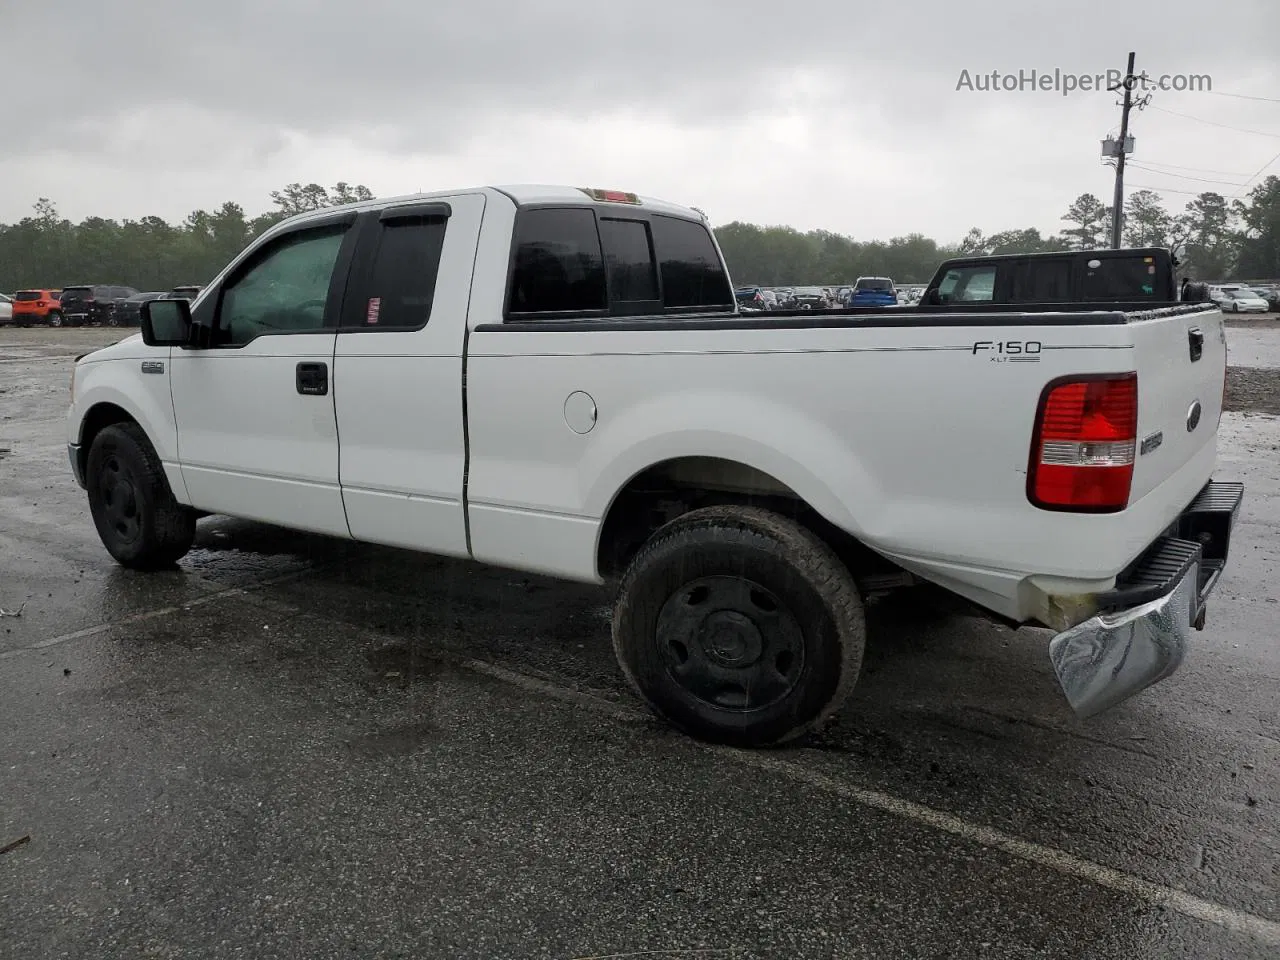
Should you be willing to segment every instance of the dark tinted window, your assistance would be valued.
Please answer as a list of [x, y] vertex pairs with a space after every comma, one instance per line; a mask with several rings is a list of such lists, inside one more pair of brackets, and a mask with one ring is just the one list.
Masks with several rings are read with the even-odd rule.
[[41, 300], [43, 296], [41, 291], [20, 291], [15, 294], [15, 300], [27, 302]]
[[656, 215], [651, 218], [654, 245], [661, 269], [664, 305], [669, 308], [706, 307], [732, 307], [734, 296], [708, 230], [703, 224], [678, 218]]
[[1015, 302], [1065, 302], [1071, 300], [1070, 281], [1070, 261], [1065, 259], [1031, 260], [1013, 264], [1011, 274], [1010, 301]]
[[555, 313], [606, 310], [605, 271], [594, 212], [588, 208], [527, 210], [518, 214], [515, 232], [515, 258], [507, 309], [512, 313]]
[[1084, 262], [1083, 296], [1085, 300], [1127, 300], [1164, 299], [1165, 294], [1160, 291], [1157, 274], [1158, 269], [1154, 258], [1139, 256], [1097, 257], [1098, 267], [1091, 267], [1089, 259]]
[[599, 222], [600, 236], [608, 272], [610, 301], [614, 303], [654, 302], [659, 299], [657, 273], [654, 263], [647, 224], [643, 222], [602, 218]]
[[880, 278], [863, 278], [856, 281], [856, 289], [860, 290], [890, 292], [893, 288], [891, 280]]
[[92, 288], [88, 287], [71, 287], [63, 289], [61, 295], [62, 299], [89, 298], [93, 296]]
[[383, 222], [367, 287], [364, 291], [357, 318], [348, 317], [348, 322], [374, 329], [395, 328], [421, 329], [430, 318], [447, 221], [444, 217], [420, 217]]

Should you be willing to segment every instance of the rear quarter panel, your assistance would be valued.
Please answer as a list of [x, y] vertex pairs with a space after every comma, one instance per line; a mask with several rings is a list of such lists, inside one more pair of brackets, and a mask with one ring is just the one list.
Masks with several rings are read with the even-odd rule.
[[[1142, 498], [1123, 514], [1092, 516], [1041, 511], [1027, 502], [1026, 485], [1033, 421], [1045, 383], [1068, 374], [1135, 370], [1134, 340], [1126, 325], [1000, 326], [856, 326], [780, 329], [619, 331], [589, 328], [564, 332], [482, 328], [471, 333], [468, 364], [469, 496], [476, 558], [500, 560], [507, 528], [515, 539], [548, 538], [542, 555], [558, 574], [595, 578], [594, 536], [615, 495], [631, 477], [650, 466], [680, 456], [718, 456], [765, 471], [794, 491], [826, 517], [884, 554], [949, 585], [967, 585], [968, 594], [1006, 612], [1020, 580], [1032, 574], [1103, 579], [1120, 571], [1158, 531], [1158, 519], [1186, 504], [1212, 468], [1212, 452], [1198, 451], [1187, 473], [1185, 500], [1181, 488]], [[599, 418], [590, 433], [577, 434], [566, 425], [565, 400], [577, 390], [594, 399]]]

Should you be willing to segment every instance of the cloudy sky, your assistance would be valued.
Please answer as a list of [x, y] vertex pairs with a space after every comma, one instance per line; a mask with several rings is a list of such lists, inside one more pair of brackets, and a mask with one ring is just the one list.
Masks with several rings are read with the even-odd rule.
[[956, 89], [992, 74], [1091, 75], [1122, 68], [1129, 49], [1152, 77], [1209, 75], [1214, 92], [1156, 92], [1131, 124], [1138, 143], [1128, 181], [1161, 189], [1175, 210], [1203, 188], [1242, 195], [1252, 176], [1280, 172], [1280, 3], [1275, 0], [1044, 3], [1021, 0], [854, 2], [847, 0], [211, 0], [74, 0], [0, 0], [5, 51], [45, 52], [47, 69], [7, 74], [0, 118], [0, 222], [17, 220], [45, 195], [69, 218], [162, 216], [170, 220], [235, 199], [252, 215], [270, 207], [269, 192], [288, 182], [363, 182], [379, 195], [502, 182], [553, 182], [629, 189], [704, 208], [717, 224], [736, 219], [827, 229], [869, 240], [917, 231], [952, 241], [976, 224], [987, 231], [1028, 226], [1056, 232], [1063, 209], [1082, 191], [1110, 200], [1113, 173], [1099, 160], [1099, 139], [1119, 128], [1115, 93]]

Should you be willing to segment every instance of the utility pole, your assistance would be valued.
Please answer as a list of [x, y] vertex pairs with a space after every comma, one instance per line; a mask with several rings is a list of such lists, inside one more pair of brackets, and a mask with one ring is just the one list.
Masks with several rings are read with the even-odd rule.
[[1125, 77], [1122, 83], [1124, 90], [1122, 113], [1119, 141], [1117, 146], [1115, 180], [1112, 221], [1112, 249], [1119, 249], [1122, 244], [1123, 212], [1124, 195], [1123, 184], [1130, 112], [1133, 105], [1132, 92], [1134, 77], [1135, 53], [1129, 52]]

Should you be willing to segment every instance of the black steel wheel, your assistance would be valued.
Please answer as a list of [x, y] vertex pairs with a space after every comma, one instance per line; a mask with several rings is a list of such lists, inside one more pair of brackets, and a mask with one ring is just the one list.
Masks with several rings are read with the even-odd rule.
[[765, 746], [787, 742], [821, 726], [847, 697], [857, 679], [865, 641], [863, 610], [854, 580], [830, 547], [808, 529], [778, 514], [758, 508], [726, 506], [694, 510], [660, 529], [634, 559], [623, 578], [613, 620], [613, 640], [619, 665], [634, 688], [657, 714], [699, 739], [742, 746]]
[[112, 556], [124, 566], [139, 569], [153, 569], [171, 566], [188, 552], [194, 540], [196, 519], [194, 513], [174, 499], [159, 459], [142, 429], [134, 423], [118, 423], [103, 429], [93, 440], [88, 457], [86, 479], [91, 512], [102, 542]]

